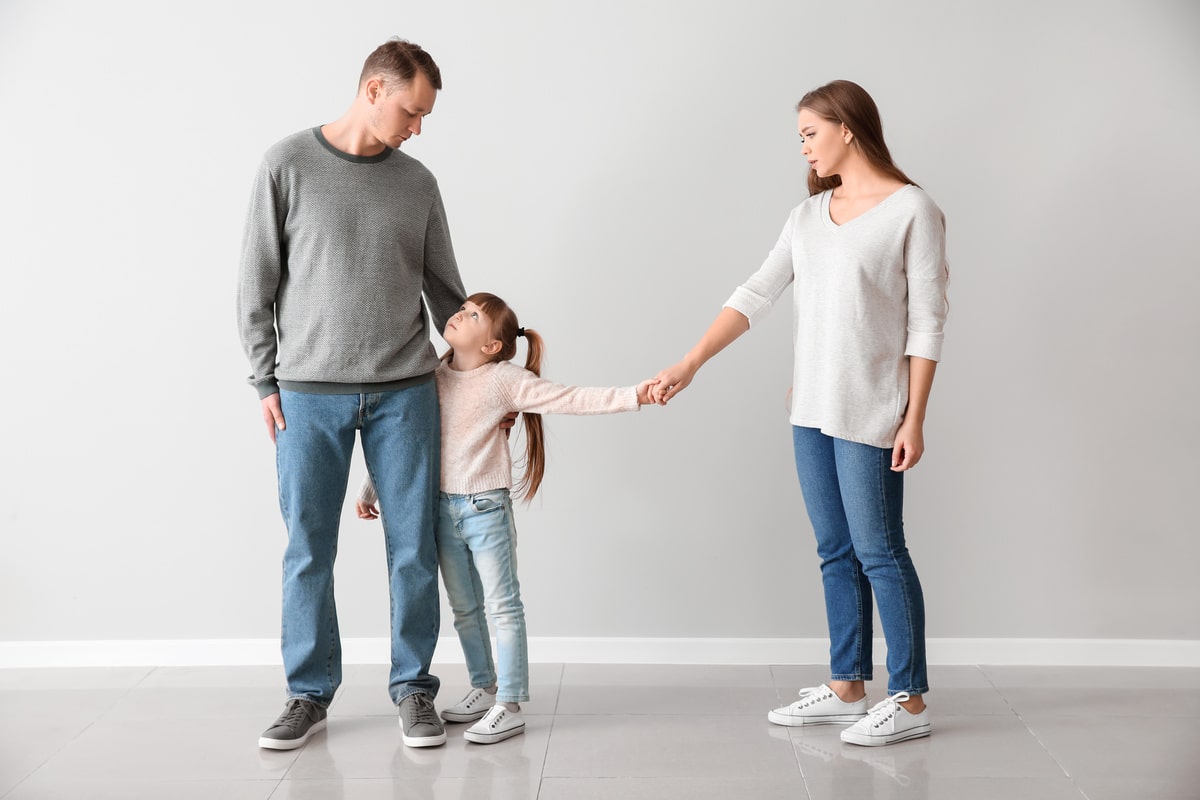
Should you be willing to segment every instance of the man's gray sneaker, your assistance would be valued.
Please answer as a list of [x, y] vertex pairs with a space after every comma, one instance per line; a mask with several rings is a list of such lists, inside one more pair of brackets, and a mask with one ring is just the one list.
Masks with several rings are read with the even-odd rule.
[[306, 743], [310, 735], [325, 728], [327, 715], [326, 709], [302, 698], [289, 698], [283, 712], [268, 730], [264, 732], [259, 740], [259, 747], [278, 750], [290, 750], [300, 747]]
[[402, 730], [402, 738], [405, 745], [412, 747], [428, 747], [441, 745], [446, 742], [446, 735], [442, 722], [435, 711], [433, 699], [429, 694], [419, 692], [401, 699], [399, 706], [399, 719]]

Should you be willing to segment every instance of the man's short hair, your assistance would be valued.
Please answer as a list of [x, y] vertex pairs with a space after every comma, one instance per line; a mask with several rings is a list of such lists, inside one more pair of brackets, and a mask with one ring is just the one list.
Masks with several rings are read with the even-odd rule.
[[382, 76], [389, 92], [398, 86], [407, 85], [416, 75], [419, 70], [428, 80], [434, 89], [440, 91], [442, 86], [439, 68], [429, 54], [416, 44], [400, 38], [393, 38], [379, 47], [369, 55], [364, 64], [359, 83], [360, 88], [371, 77]]

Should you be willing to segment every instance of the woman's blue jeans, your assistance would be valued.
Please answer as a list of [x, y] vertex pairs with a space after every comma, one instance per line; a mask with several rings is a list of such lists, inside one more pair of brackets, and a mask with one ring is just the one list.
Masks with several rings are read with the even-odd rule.
[[877, 601], [887, 647], [888, 694], [928, 692], [925, 641], [925, 621], [922, 589], [905, 542], [902, 522], [903, 474], [890, 470], [892, 451], [828, 436], [814, 428], [792, 427], [796, 465], [805, 503], [816, 538], [821, 567], [830, 639], [831, 679], [842, 681], [872, 680], [872, 593]]
[[[529, 700], [528, 647], [524, 611], [517, 574], [516, 533], [510, 494], [506, 488], [472, 494], [441, 494], [437, 530], [438, 556], [449, 602], [473, 687], [482, 688], [497, 685], [497, 701], [517, 703]], [[487, 619], [492, 621], [496, 637], [498, 668], [493, 661]]]
[[436, 696], [440, 681], [429, 673], [440, 624], [435, 527], [440, 470], [440, 415], [435, 384], [432, 380], [395, 391], [368, 394], [334, 395], [280, 391], [286, 428], [276, 434], [280, 506], [289, 537], [283, 563], [282, 654], [290, 697], [301, 697], [328, 707], [341, 681], [341, 646], [334, 594], [334, 563], [356, 432], [360, 435], [366, 464], [378, 494], [386, 546], [391, 612], [391, 668], [389, 691], [394, 702], [419, 691]]

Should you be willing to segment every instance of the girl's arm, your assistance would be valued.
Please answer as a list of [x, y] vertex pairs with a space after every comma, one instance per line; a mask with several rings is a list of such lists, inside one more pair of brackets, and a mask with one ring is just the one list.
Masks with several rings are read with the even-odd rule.
[[750, 328], [750, 321], [743, 313], [725, 306], [710, 327], [688, 354], [677, 364], [659, 372], [652, 382], [651, 399], [660, 405], [664, 405], [673, 397], [689, 385], [700, 367]]
[[502, 362], [496, 376], [501, 395], [512, 411], [543, 414], [592, 415], [634, 411], [649, 401], [649, 382], [630, 387], [580, 387], [563, 385], [541, 378], [530, 371], [507, 362]]

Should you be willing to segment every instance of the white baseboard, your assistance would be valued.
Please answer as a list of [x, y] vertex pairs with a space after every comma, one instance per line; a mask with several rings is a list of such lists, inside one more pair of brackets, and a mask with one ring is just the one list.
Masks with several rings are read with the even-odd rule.
[[[822, 664], [828, 661], [828, 641], [823, 639], [740, 638], [627, 638], [535, 637], [529, 640], [530, 660], [536, 663], [674, 664]], [[278, 639], [229, 639], [223, 640], [28, 641], [0, 642], [0, 668], [277, 665], [281, 663]], [[1200, 640], [942, 638], [928, 640], [928, 660], [931, 665], [1044, 665], [1200, 667]], [[389, 664], [389, 642], [383, 638], [343, 639], [343, 661], [348, 664]], [[454, 637], [441, 637], [433, 663], [463, 664], [461, 651]], [[882, 640], [875, 640], [875, 663], [882, 664], [887, 651]]]

